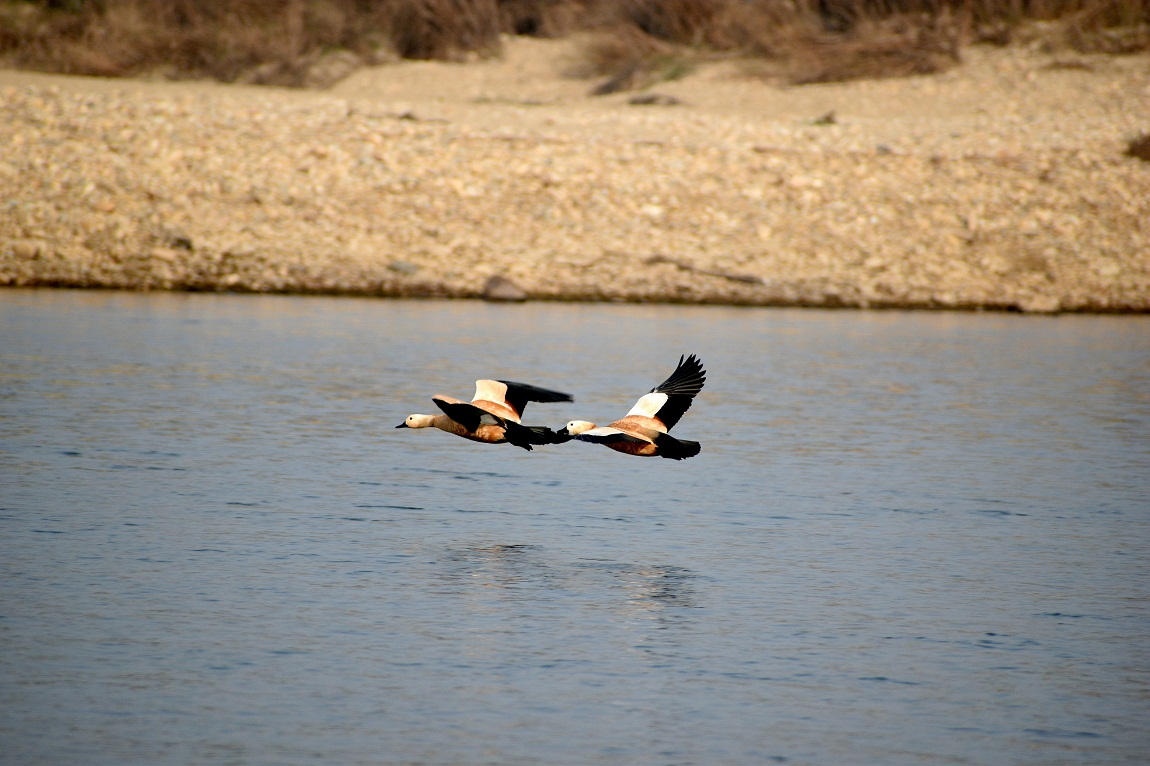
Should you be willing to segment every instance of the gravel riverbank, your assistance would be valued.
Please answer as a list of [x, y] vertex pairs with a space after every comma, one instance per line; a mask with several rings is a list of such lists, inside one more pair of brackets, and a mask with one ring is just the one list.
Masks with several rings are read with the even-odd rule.
[[732, 64], [718, 64], [656, 89], [655, 105], [631, 105], [632, 93], [592, 99], [588, 83], [558, 76], [554, 43], [515, 42], [502, 61], [464, 65], [409, 63], [361, 71], [329, 92], [305, 92], [216, 85], [95, 80], [0, 72], [0, 285], [343, 293], [391, 296], [482, 296], [493, 280], [532, 299], [704, 302], [762, 305], [999, 309], [1038, 311], [1150, 311], [1150, 163], [1123, 154], [1130, 139], [1150, 129], [1150, 57], [1064, 58], [1020, 50], [972, 50], [965, 64], [940, 76], [782, 89], [748, 79]]

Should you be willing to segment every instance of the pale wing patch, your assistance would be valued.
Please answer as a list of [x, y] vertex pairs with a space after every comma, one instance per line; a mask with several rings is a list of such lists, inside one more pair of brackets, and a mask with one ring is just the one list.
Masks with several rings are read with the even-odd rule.
[[479, 399], [472, 401], [473, 405], [498, 417], [518, 423], [520, 420], [519, 414], [511, 407], [501, 402]]
[[633, 434], [611, 427], [597, 427], [584, 432], [573, 435], [575, 439], [594, 443], [607, 444], [622, 442], [643, 442], [647, 441]]
[[664, 393], [656, 392], [647, 394], [640, 398], [632, 409], [627, 414], [627, 416], [637, 415], [651, 418], [655, 418], [659, 411], [668, 400], [668, 395]]
[[627, 416], [608, 425], [625, 433], [647, 440], [652, 440], [658, 435], [667, 432], [662, 423], [656, 418], [650, 418], [643, 416]]
[[475, 394], [472, 401], [484, 400], [504, 404], [506, 404], [507, 385], [497, 380], [484, 380], [476, 380], [476, 385]]

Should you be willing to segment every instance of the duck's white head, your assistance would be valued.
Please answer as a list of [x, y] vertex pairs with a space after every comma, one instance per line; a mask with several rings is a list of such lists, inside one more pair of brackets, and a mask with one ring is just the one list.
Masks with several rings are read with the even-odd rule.
[[598, 427], [594, 423], [582, 420], [574, 420], [567, 423], [565, 427], [558, 432], [561, 435], [574, 436]]
[[434, 426], [433, 416], [421, 414], [411, 414], [406, 418], [404, 422], [396, 426], [396, 428], [425, 428]]

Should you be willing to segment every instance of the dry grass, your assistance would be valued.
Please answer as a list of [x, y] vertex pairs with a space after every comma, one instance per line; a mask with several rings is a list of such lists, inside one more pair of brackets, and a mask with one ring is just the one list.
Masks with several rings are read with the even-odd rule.
[[763, 76], [794, 84], [915, 75], [942, 71], [959, 62], [961, 46], [977, 43], [1009, 44], [1015, 42], [1083, 52], [1127, 53], [1150, 49], [1150, 0], [749, 0], [603, 0], [603, 37], [587, 50], [588, 70], [609, 78], [596, 92], [608, 92], [611, 85], [629, 82], [640, 88], [658, 80], [659, 62], [673, 57], [692, 62], [725, 53], [757, 58], [756, 70]]
[[155, 74], [173, 78], [202, 78], [290, 85], [325, 85], [361, 65], [399, 58], [457, 60], [499, 54], [501, 33], [557, 37], [576, 31], [596, 30], [598, 40], [587, 48], [581, 74], [608, 78], [599, 91], [639, 88], [687, 73], [698, 61], [717, 56], [741, 55], [765, 62], [764, 72], [793, 83], [911, 75], [938, 71], [956, 63], [963, 44], [1021, 42], [1084, 52], [1126, 53], [1150, 48], [1150, 0], [228, 0], [0, 0], [0, 65], [68, 73], [119, 76]]
[[579, 0], [498, 0], [498, 7], [500, 27], [504, 33], [518, 35], [549, 38], [561, 37], [584, 28], [588, 8], [587, 3]]
[[388, 30], [390, 42], [402, 58], [450, 60], [462, 57], [469, 53], [488, 55], [498, 52], [500, 28], [497, 0], [394, 0], [389, 14], [380, 26]]
[[787, 60], [784, 75], [789, 82], [799, 84], [921, 75], [943, 71], [960, 61], [960, 32], [953, 19], [946, 15], [897, 16], [886, 19], [861, 19], [854, 23], [849, 34], [823, 34], [810, 36], [798, 41]]
[[159, 72], [172, 78], [212, 78], [228, 82], [240, 80], [292, 85], [304, 85], [308, 71], [334, 50], [353, 55], [360, 63], [374, 63], [397, 57], [421, 59], [462, 59], [470, 55], [498, 54], [501, 32], [498, 0], [228, 0], [54, 0], [50, 2], [20, 2], [9, 0], [0, 5], [0, 62], [10, 66], [78, 74], [128, 76]]

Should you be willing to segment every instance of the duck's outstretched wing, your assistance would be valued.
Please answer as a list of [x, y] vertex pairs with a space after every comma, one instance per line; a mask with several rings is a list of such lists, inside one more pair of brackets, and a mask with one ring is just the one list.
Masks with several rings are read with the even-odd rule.
[[446, 414], [454, 421], [458, 423], [471, 432], [475, 432], [481, 425], [491, 425], [504, 426], [507, 421], [472, 404], [460, 402], [449, 402], [433, 396], [432, 401]]
[[694, 398], [701, 390], [706, 380], [706, 373], [700, 360], [693, 354], [687, 357], [682, 357], [675, 371], [664, 381], [638, 400], [627, 416], [636, 415], [657, 419], [669, 430], [676, 424], [690, 407]]
[[516, 418], [521, 418], [528, 401], [547, 402], [574, 401], [573, 397], [569, 394], [518, 382], [482, 379], [476, 381], [476, 388], [472, 402], [487, 401], [512, 410]]
[[509, 381], [492, 381], [505, 387], [504, 401], [521, 416], [528, 402], [552, 403], [557, 402], [574, 402], [572, 395], [531, 385]]

